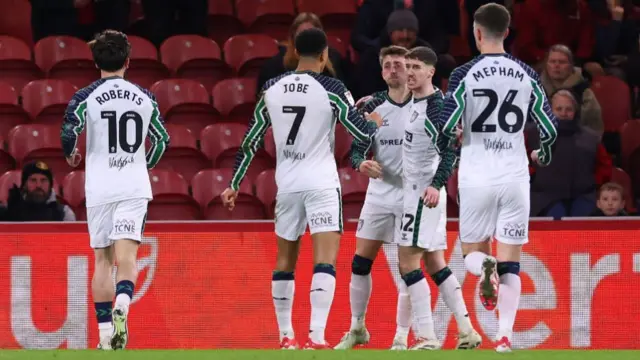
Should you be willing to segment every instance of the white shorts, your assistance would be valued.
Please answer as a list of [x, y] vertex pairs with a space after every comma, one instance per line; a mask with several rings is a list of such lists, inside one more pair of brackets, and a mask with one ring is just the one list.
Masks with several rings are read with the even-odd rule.
[[388, 207], [372, 204], [365, 200], [359, 219], [356, 235], [357, 238], [382, 241], [386, 243], [393, 243], [399, 241], [400, 237], [400, 230], [402, 214], [402, 208], [393, 209]]
[[278, 194], [276, 198], [275, 215], [275, 232], [277, 236], [290, 241], [296, 241], [302, 234], [303, 236], [308, 223], [311, 234], [336, 231], [342, 233], [343, 229], [342, 208], [342, 201], [340, 188], [332, 188], [290, 193]]
[[467, 188], [459, 188], [459, 218], [459, 236], [462, 243], [475, 243], [482, 242], [492, 237], [505, 244], [522, 245], [528, 243], [528, 234], [530, 203], [530, 183], [509, 183], [492, 186]]
[[144, 198], [130, 199], [87, 208], [87, 220], [90, 238], [90, 246], [95, 249], [110, 247], [115, 240], [127, 239], [141, 242], [147, 214], [148, 199]]
[[447, 199], [446, 189], [443, 187], [440, 191], [439, 204], [433, 208], [429, 208], [424, 205], [422, 197], [424, 193], [424, 189], [420, 186], [409, 184], [405, 184], [404, 195], [404, 207], [401, 232], [402, 236], [398, 244], [402, 246], [410, 247], [408, 246], [418, 247], [430, 252], [447, 249], [446, 217]]

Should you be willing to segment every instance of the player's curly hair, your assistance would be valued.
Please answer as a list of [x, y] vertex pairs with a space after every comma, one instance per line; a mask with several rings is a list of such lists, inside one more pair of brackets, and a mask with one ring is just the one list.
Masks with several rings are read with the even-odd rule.
[[131, 49], [131, 45], [128, 40], [127, 35], [121, 32], [113, 30], [106, 30], [99, 34], [89, 43], [95, 63], [100, 70], [108, 72], [114, 72], [124, 68], [130, 55]]

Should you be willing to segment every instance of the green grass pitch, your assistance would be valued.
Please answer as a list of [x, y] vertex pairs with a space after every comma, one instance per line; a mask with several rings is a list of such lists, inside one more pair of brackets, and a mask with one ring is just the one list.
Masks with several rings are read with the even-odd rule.
[[492, 350], [459, 351], [447, 350], [431, 352], [427, 351], [413, 351], [393, 352], [386, 350], [314, 351], [247, 350], [212, 350], [208, 351], [196, 350], [132, 350], [103, 352], [95, 350], [58, 350], [52, 351], [30, 350], [0, 350], [0, 360], [99, 360], [106, 359], [129, 360], [197, 360], [211, 359], [220, 360], [355, 360], [411, 360], [415, 359], [442, 360], [492, 360], [504, 358], [514, 360], [640, 360], [640, 351], [579, 351], [575, 350], [557, 351], [529, 350], [519, 350], [506, 354], [499, 354]]

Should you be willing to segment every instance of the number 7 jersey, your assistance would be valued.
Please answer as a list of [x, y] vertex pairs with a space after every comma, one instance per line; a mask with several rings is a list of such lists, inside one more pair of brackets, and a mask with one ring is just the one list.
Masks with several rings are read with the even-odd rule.
[[[86, 127], [86, 155], [82, 154], [85, 160], [85, 186], [86, 206], [91, 207], [129, 199], [142, 198], [153, 199], [148, 171], [157, 164], [169, 143], [169, 137], [164, 125], [154, 96], [148, 91], [120, 77], [115, 76], [101, 79], [78, 91], [69, 102], [62, 127], [61, 138], [64, 155], [68, 158], [76, 148], [81, 133]], [[150, 146], [146, 152], [145, 137], [150, 138]]]
[[454, 142], [456, 129], [460, 123], [463, 130], [458, 179], [460, 188], [497, 185], [507, 183], [529, 183], [528, 156], [525, 146], [523, 131], [528, 118], [534, 120], [540, 132], [541, 140], [539, 158], [544, 165], [551, 161], [551, 148], [557, 136], [554, 117], [536, 72], [527, 65], [509, 54], [483, 54], [453, 71], [450, 79], [443, 109], [438, 119], [444, 135]]

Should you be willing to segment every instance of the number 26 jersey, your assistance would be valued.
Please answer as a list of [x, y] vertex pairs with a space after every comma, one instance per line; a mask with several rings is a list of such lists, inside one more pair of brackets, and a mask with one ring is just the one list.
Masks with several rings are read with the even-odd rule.
[[[65, 156], [69, 157], [77, 145], [81, 133], [86, 127], [86, 154], [82, 154], [85, 161], [85, 186], [86, 206], [91, 207], [136, 198], [153, 199], [148, 171], [158, 163], [169, 143], [169, 137], [162, 120], [156, 100], [150, 92], [120, 77], [115, 76], [101, 79], [78, 91], [68, 104], [62, 127], [61, 136], [62, 145]], [[146, 152], [145, 139], [148, 135], [151, 145]]]

